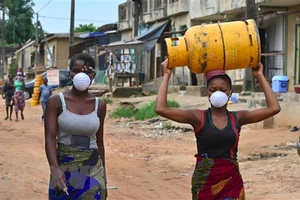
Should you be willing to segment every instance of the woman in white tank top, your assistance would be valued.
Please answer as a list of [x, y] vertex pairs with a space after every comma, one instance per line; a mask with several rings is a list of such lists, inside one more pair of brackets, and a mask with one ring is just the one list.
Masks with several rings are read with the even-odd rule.
[[88, 199], [106, 199], [107, 194], [105, 164], [105, 154], [103, 138], [103, 125], [106, 113], [106, 104], [93, 95], [88, 92], [88, 88], [95, 76], [95, 62], [93, 58], [87, 54], [81, 53], [76, 55], [71, 59], [70, 66], [70, 75], [73, 81], [73, 87], [66, 92], [51, 96], [48, 100], [45, 115], [45, 135], [46, 153], [50, 168], [51, 175], [49, 187], [49, 199]]

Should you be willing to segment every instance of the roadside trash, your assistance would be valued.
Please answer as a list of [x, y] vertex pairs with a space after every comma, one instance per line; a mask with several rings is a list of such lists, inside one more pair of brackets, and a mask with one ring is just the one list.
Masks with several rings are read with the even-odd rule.
[[290, 130], [290, 132], [294, 132], [299, 130], [300, 129], [296, 126], [293, 126]]
[[108, 189], [114, 190], [119, 188], [116, 186], [107, 186], [107, 190]]
[[232, 93], [231, 97], [230, 98], [228, 103], [231, 104], [238, 103], [239, 99], [239, 93]]

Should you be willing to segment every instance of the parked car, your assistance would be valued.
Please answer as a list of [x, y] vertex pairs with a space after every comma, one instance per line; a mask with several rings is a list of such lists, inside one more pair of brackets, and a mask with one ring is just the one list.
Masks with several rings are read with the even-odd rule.
[[[53, 89], [54, 88], [63, 87], [72, 85], [72, 81], [70, 77], [69, 72], [68, 70], [64, 70], [60, 69], [59, 72], [59, 80], [60, 84], [58, 85], [51, 85]], [[35, 79], [32, 80], [26, 83], [25, 84], [24, 98], [27, 99], [31, 98], [34, 90], [34, 87]], [[43, 73], [42, 74], [42, 78], [47, 77], [47, 71]]]

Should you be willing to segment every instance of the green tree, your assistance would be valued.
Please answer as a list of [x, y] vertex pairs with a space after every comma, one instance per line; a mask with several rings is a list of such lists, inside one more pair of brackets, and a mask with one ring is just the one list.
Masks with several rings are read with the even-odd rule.
[[17, 74], [18, 66], [16, 65], [10, 65], [8, 68], [8, 72], [9, 74], [13, 74], [15, 76]]
[[33, 22], [33, 18], [34, 12], [33, 7], [34, 5], [33, 0], [6, 0], [5, 3], [8, 18], [6, 22], [6, 43], [11, 44], [15, 43], [16, 44], [24, 44], [27, 40], [32, 39], [34, 38], [35, 34], [35, 28]]
[[76, 27], [74, 31], [77, 32], [93, 32], [97, 30], [97, 29], [93, 24], [93, 23], [89, 24], [84, 24], [86, 25], [79, 24], [79, 27]]

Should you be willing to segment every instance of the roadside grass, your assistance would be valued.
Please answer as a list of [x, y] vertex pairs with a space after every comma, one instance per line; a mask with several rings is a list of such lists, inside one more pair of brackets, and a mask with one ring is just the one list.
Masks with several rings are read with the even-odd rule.
[[113, 100], [109, 98], [102, 98], [103, 101], [107, 104], [112, 104], [113, 102]]
[[[131, 118], [137, 120], [145, 120], [150, 119], [157, 116], [155, 109], [156, 102], [155, 101], [151, 101], [151, 102], [138, 109], [136, 109], [133, 107], [123, 106], [118, 108], [112, 112], [111, 117], [116, 118]], [[173, 100], [168, 100], [167, 103], [168, 107], [172, 107], [175, 108], [180, 106], [179, 103]]]

